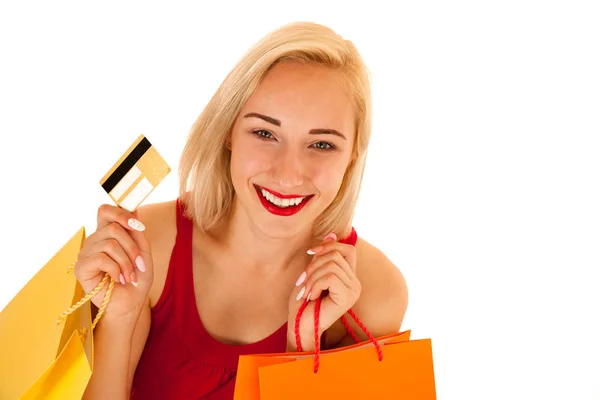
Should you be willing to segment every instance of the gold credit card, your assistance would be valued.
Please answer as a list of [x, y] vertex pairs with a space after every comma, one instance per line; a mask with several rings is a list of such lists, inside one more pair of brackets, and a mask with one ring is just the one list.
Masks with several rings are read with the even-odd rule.
[[172, 170], [144, 135], [140, 135], [132, 145], [100, 181], [101, 185], [117, 205], [128, 211], [134, 212], [137, 208], [169, 173]]

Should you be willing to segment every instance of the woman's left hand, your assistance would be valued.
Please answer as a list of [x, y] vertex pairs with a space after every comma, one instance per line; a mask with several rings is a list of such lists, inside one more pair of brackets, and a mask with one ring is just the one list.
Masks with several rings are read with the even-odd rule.
[[296, 315], [303, 301], [309, 302], [300, 319], [300, 337], [303, 351], [315, 351], [315, 342], [314, 313], [316, 300], [325, 292], [326, 293], [321, 302], [318, 330], [319, 336], [348, 311], [357, 301], [361, 292], [361, 285], [355, 274], [356, 266], [356, 250], [354, 246], [338, 242], [334, 233], [325, 237], [321, 245], [313, 247], [308, 253], [313, 254], [313, 259], [298, 280], [290, 298], [289, 308], [287, 344], [288, 351], [296, 351], [295, 326]]

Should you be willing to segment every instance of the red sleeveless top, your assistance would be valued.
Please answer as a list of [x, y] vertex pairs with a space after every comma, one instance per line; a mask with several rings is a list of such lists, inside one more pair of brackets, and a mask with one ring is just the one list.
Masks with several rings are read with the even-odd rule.
[[[177, 200], [177, 234], [163, 291], [157, 303], [151, 310], [152, 323], [148, 337], [134, 376], [131, 395], [132, 400], [145, 400], [160, 399], [179, 400], [203, 399], [210, 400], [225, 399], [229, 400], [233, 398], [238, 357], [245, 354], [285, 352], [287, 341], [287, 323], [267, 337], [255, 343], [244, 345], [233, 345], [225, 344], [213, 338], [204, 328], [197, 309], [193, 283], [192, 256], [192, 243], [193, 221], [183, 215], [182, 203]], [[351, 235], [340, 242], [355, 245], [358, 238], [353, 228]]]

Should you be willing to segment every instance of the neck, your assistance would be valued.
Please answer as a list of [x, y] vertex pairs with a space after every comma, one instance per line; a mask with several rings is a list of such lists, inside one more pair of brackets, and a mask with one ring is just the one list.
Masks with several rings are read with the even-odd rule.
[[253, 224], [244, 210], [242, 210], [234, 199], [233, 209], [229, 218], [225, 219], [217, 231], [220, 241], [225, 248], [226, 254], [230, 254], [235, 260], [239, 260], [239, 267], [254, 270], [263, 274], [284, 272], [291, 268], [295, 269], [299, 262], [309, 261], [310, 257], [306, 252], [313, 243], [311, 243], [312, 233], [309, 226], [304, 230], [285, 237], [275, 237], [264, 231], [260, 230]]

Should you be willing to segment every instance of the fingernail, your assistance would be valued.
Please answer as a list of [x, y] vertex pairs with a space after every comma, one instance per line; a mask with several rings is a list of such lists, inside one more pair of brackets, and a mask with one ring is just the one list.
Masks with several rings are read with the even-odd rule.
[[141, 272], [145, 272], [146, 271], [146, 267], [144, 262], [141, 256], [141, 255], [137, 257], [135, 261], [136, 265]]
[[302, 288], [298, 294], [296, 298], [297, 301], [301, 299], [305, 292], [305, 287], [302, 287]]
[[131, 279], [131, 282], [136, 288], [138, 285], [137, 279], [135, 273], [133, 273], [130, 275]]
[[121, 284], [125, 285], [126, 283], [125, 279], [123, 274], [121, 273], [119, 278], [121, 283]]
[[335, 233], [332, 233], [328, 234], [328, 235], [324, 237], [323, 241], [325, 241], [329, 239], [333, 239], [333, 240], [337, 241], [337, 237]]
[[310, 297], [312, 293], [312, 291], [310, 291], [307, 296], [306, 301], [308, 302], [310, 301]]
[[131, 217], [128, 221], [128, 225], [133, 229], [140, 232], [145, 230], [145, 225], [140, 221], [136, 219], [132, 218]]
[[301, 274], [301, 275], [298, 279], [295, 285], [296, 286], [298, 286], [303, 283], [306, 278], [307, 274], [307, 272], [306, 271]]
[[312, 255], [314, 255], [320, 252], [323, 248], [322, 246], [319, 246], [312, 249], [309, 249], [307, 252], [307, 254]]

